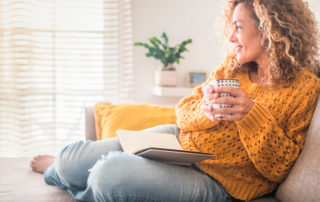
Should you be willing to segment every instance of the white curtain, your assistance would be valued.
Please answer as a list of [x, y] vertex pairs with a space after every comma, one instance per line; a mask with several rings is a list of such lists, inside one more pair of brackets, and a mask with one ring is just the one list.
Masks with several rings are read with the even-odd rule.
[[100, 101], [108, 101], [113, 103], [126, 102], [131, 102], [133, 98], [132, 45], [131, 14], [131, 0], [0, 0], [0, 156], [12, 157], [29, 156], [41, 153], [54, 154], [65, 145], [78, 140], [83, 140], [85, 135], [84, 110], [85, 106], [91, 106]]

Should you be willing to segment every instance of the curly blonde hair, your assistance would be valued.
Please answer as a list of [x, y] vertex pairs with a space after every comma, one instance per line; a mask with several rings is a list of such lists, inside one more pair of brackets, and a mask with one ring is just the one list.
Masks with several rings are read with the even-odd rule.
[[[318, 75], [320, 67], [318, 47], [319, 47], [319, 33], [314, 15], [310, 10], [307, 3], [302, 0], [229, 0], [225, 12], [225, 34], [229, 33], [232, 23], [232, 17], [235, 7], [240, 3], [244, 3], [251, 12], [251, 17], [256, 20], [257, 29], [262, 33], [262, 38], [261, 45], [268, 50], [270, 57], [270, 70], [269, 74], [271, 83], [275, 84], [288, 83], [294, 79], [297, 73], [304, 67], [308, 68], [317, 75]], [[247, 64], [239, 66], [234, 59], [233, 65], [235, 69], [245, 69], [242, 67], [257, 68], [255, 64]]]

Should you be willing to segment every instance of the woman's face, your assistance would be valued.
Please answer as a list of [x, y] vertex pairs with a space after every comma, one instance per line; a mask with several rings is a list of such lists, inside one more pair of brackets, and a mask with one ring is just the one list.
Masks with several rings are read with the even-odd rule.
[[266, 53], [266, 49], [263, 48], [261, 44], [262, 37], [256, 26], [256, 21], [250, 16], [250, 12], [243, 3], [239, 3], [236, 7], [233, 13], [232, 19], [234, 28], [229, 39], [229, 41], [235, 44], [235, 50], [237, 62], [240, 64], [243, 64], [251, 62], [255, 62], [259, 64], [263, 59]]

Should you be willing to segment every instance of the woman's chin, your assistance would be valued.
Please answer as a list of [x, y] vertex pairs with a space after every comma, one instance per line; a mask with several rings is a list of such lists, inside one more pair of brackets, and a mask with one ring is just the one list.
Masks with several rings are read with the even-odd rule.
[[252, 62], [252, 61], [245, 58], [241, 57], [238, 55], [237, 54], [236, 59], [238, 64], [242, 65], [247, 63]]
[[236, 57], [237, 61], [237, 63], [241, 65], [245, 64], [245, 62], [242, 58]]

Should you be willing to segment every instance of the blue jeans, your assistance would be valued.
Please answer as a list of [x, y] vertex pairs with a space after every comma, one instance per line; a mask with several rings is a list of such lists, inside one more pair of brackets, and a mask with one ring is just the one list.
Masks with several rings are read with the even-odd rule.
[[[196, 166], [180, 166], [167, 164], [143, 158], [135, 155], [122, 152], [122, 150], [117, 138], [113, 138], [100, 141], [80, 141], [65, 147], [56, 158], [53, 164], [44, 173], [45, 183], [55, 185], [69, 192], [75, 199], [83, 201], [114, 201], [118, 202], [125, 201], [136, 201], [141, 202], [148, 201], [179, 202], [193, 201], [197, 202], [206, 201], [232, 201], [232, 199], [218, 182], [202, 172]], [[160, 125], [143, 131], [170, 133], [177, 136], [179, 135], [179, 129], [174, 125]]]

